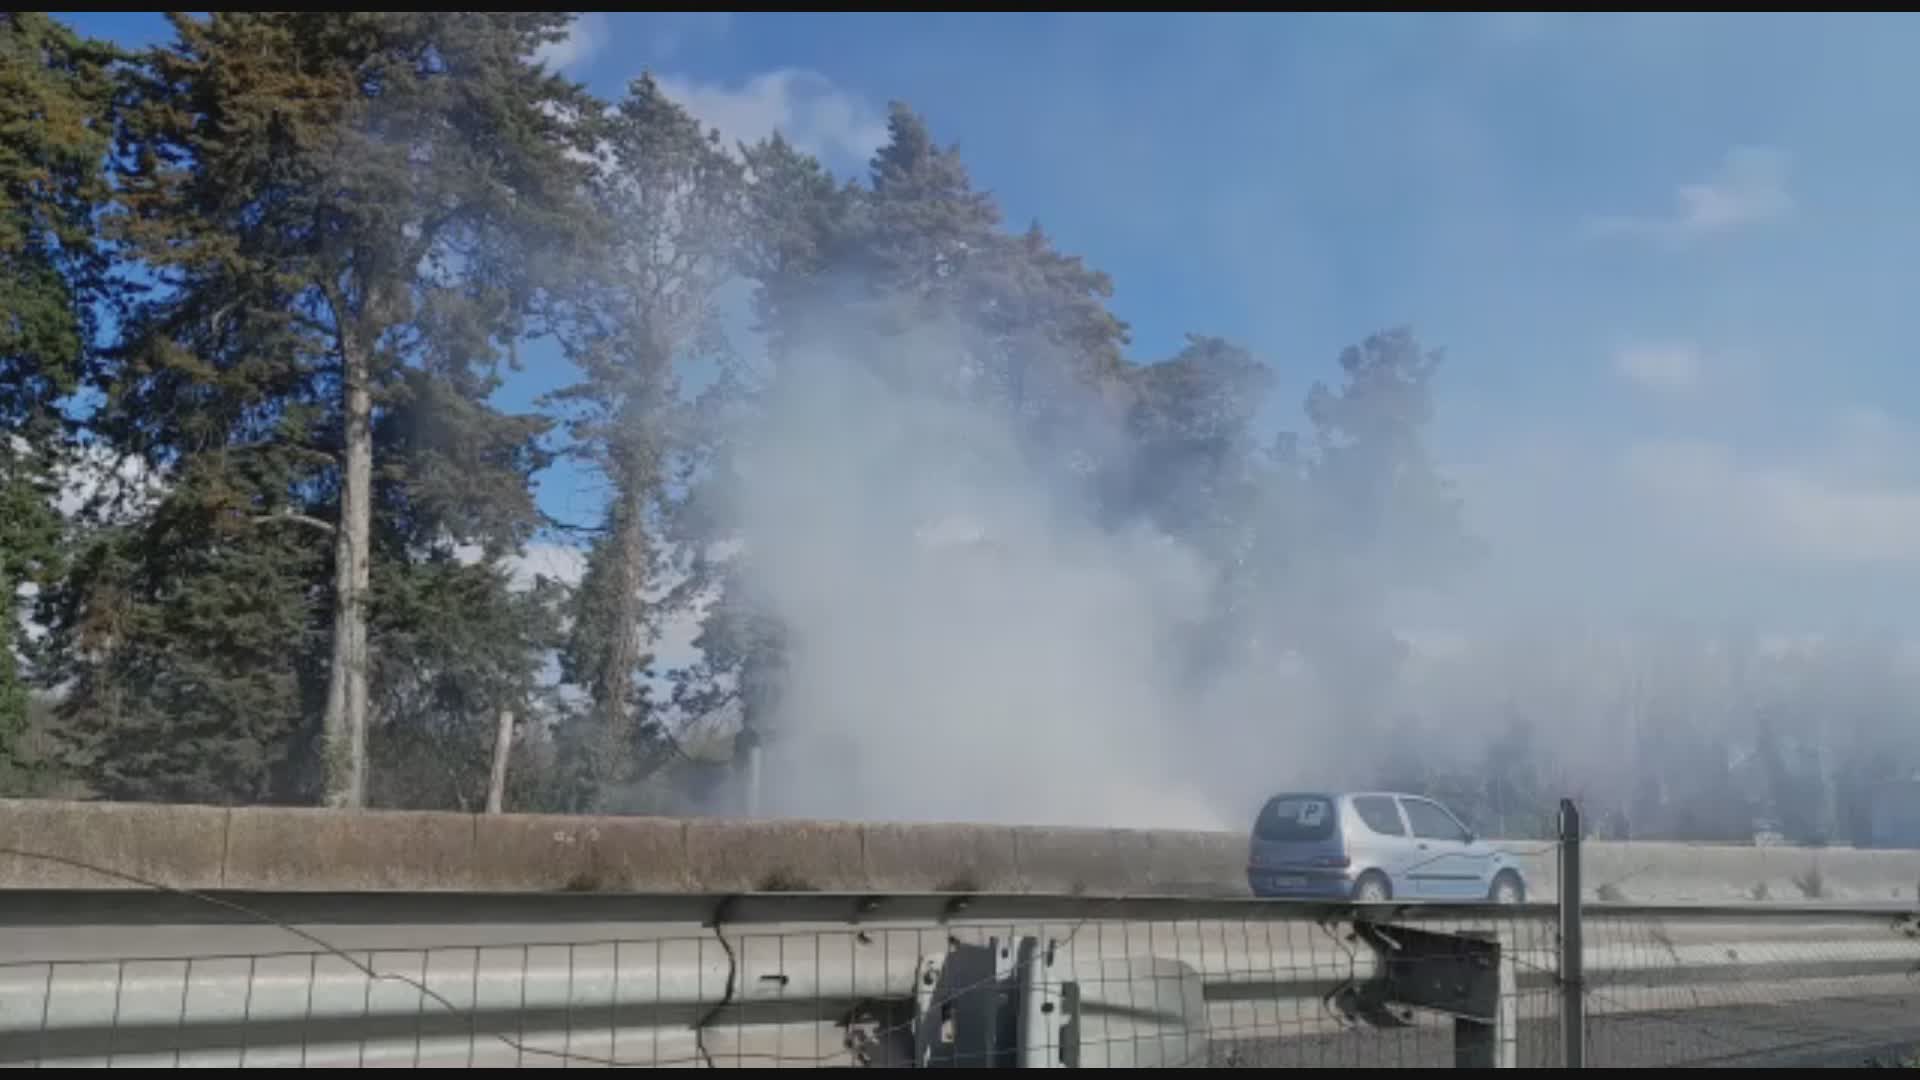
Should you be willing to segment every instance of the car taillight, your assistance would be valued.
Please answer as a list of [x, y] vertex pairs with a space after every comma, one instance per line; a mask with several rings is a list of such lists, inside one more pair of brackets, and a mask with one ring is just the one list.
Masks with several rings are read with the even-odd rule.
[[1350, 866], [1350, 857], [1343, 855], [1337, 856], [1321, 856], [1316, 861], [1317, 866], [1332, 868], [1346, 868]]

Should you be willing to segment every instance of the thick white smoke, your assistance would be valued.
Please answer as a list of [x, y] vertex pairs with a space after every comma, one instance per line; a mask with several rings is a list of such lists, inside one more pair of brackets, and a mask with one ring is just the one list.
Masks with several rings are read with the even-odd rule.
[[1240, 671], [1198, 695], [1180, 679], [1178, 633], [1201, 616], [1215, 586], [1214, 569], [1176, 540], [1140, 524], [1109, 529], [1024, 454], [1006, 417], [910, 379], [889, 382], [827, 350], [801, 355], [754, 424], [734, 503], [755, 585], [794, 634], [786, 681], [769, 732], [762, 806], [768, 813], [840, 817], [1207, 828], [1236, 826], [1249, 806], [1307, 756], [1319, 713], [1295, 671]]

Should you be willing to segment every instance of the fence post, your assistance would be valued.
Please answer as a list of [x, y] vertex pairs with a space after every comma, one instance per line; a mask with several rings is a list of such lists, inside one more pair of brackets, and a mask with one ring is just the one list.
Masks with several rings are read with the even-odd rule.
[[1500, 1000], [1497, 1017], [1497, 1055], [1494, 1067], [1512, 1069], [1519, 1068], [1519, 1039], [1520, 1035], [1519, 988], [1516, 954], [1520, 945], [1519, 935], [1514, 933], [1512, 947], [1501, 949], [1499, 972]]
[[1579, 811], [1571, 799], [1562, 799], [1560, 805], [1558, 861], [1560, 949], [1559, 963], [1561, 998], [1562, 1039], [1565, 1068], [1584, 1068], [1584, 1004], [1581, 861], [1580, 856], [1581, 826]]

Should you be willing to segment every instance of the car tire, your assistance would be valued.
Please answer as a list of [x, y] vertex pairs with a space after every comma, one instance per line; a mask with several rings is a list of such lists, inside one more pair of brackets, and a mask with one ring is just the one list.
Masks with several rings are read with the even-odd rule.
[[1377, 903], [1390, 901], [1392, 897], [1392, 887], [1386, 876], [1377, 871], [1366, 871], [1355, 883], [1352, 895], [1354, 901], [1362, 903]]
[[1525, 887], [1519, 876], [1511, 871], [1502, 871], [1494, 879], [1489, 892], [1489, 901], [1498, 904], [1525, 904]]

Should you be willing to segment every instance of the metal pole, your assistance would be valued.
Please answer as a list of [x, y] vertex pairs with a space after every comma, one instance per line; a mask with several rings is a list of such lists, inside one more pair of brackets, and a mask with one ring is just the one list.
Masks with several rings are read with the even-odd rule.
[[1516, 955], [1520, 941], [1516, 935], [1513, 947], [1501, 949], [1498, 973], [1500, 994], [1496, 1026], [1496, 1068], [1515, 1069], [1519, 1067], [1518, 1054], [1520, 1032], [1518, 978]]
[[1582, 892], [1580, 851], [1581, 825], [1579, 810], [1571, 799], [1562, 799], [1560, 805], [1559, 838], [1559, 889], [1560, 971], [1562, 1038], [1565, 1068], [1584, 1068], [1583, 951], [1581, 899]]

